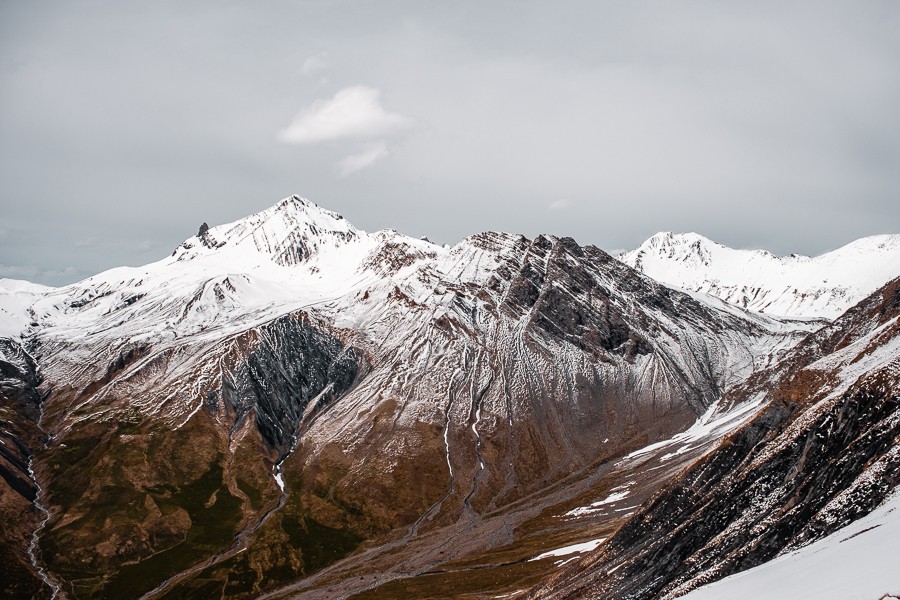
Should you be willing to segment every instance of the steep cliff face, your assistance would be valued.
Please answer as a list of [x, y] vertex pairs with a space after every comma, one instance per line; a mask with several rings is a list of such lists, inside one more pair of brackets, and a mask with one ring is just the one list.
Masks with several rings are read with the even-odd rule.
[[352, 348], [344, 348], [340, 340], [304, 321], [302, 315], [281, 317], [258, 328], [255, 332], [259, 342], [247, 358], [222, 377], [220, 391], [211, 390], [206, 398], [209, 411], [218, 412], [221, 402], [227, 411], [234, 413], [235, 428], [239, 428], [246, 417], [252, 412], [257, 430], [268, 445], [282, 453], [287, 452], [307, 410], [320, 411], [351, 387], [360, 371], [362, 356]]
[[536, 598], [579, 598], [587, 596], [626, 598], [674, 598], [696, 587], [771, 560], [779, 554], [818, 540], [875, 509], [900, 482], [900, 280], [895, 280], [847, 312], [833, 324], [808, 337], [774, 369], [757, 374], [725, 399], [737, 403], [752, 395], [765, 394], [767, 405], [751, 423], [728, 437], [714, 453], [698, 463], [646, 505], [601, 548], [529, 595]]

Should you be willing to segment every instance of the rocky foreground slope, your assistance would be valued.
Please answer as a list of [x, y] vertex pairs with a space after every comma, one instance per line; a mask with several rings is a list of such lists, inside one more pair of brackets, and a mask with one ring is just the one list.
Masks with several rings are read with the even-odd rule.
[[10, 595], [77, 598], [440, 597], [517, 592], [560, 570], [557, 548], [611, 535], [639, 506], [763, 406], [765, 381], [777, 381], [777, 364], [802, 364], [796, 345], [816, 323], [776, 319], [664, 287], [593, 246], [580, 246], [569, 238], [483, 233], [446, 248], [389, 231], [366, 233], [306, 200], [293, 196], [256, 215], [221, 227], [204, 227], [157, 264], [109, 271], [64, 288], [28, 291], [35, 299], [13, 306], [3, 362], [4, 476], [0, 506], [19, 526], [3, 532]]
[[[750, 396], [764, 395], [766, 405], [752, 421], [728, 436], [714, 452], [698, 462], [644, 505], [638, 513], [595, 553], [574, 564], [528, 595], [532, 598], [675, 598], [701, 585], [760, 564], [829, 535], [878, 507], [900, 482], [900, 279], [896, 279], [799, 344], [777, 367], [756, 374], [723, 397], [723, 402], [740, 403]], [[896, 556], [882, 556], [882, 568], [896, 571]], [[845, 578], [858, 577], [851, 563], [846, 566]]]

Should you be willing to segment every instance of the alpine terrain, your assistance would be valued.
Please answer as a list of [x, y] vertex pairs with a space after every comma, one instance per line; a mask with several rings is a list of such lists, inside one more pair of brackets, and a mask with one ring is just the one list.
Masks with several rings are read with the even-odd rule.
[[[565, 237], [480, 233], [445, 247], [388, 230], [369, 234], [304, 198], [293, 196], [235, 223], [201, 228], [164, 259], [142, 267], [121, 267], [58, 289], [0, 279], [0, 511], [2, 515], [2, 596], [14, 598], [665, 598], [705, 593], [704, 585], [722, 579], [730, 598], [742, 594], [740, 580], [724, 578], [758, 566], [753, 583], [816, 545], [839, 548], [834, 536], [849, 536], [860, 546], [897, 526], [895, 490], [900, 478], [900, 235], [867, 238], [816, 258], [731, 250], [694, 234], [659, 234], [620, 259]], [[900, 579], [886, 566], [884, 579], [867, 578], [879, 595], [900, 592]], [[872, 564], [894, 560], [890, 553], [872, 553]], [[850, 563], [845, 579], [863, 578]]]
[[734, 250], [694, 233], [678, 234], [663, 232], [653, 236], [634, 251], [624, 253], [619, 259], [656, 280], [683, 290], [708, 294], [758, 312], [796, 318], [821, 318], [834, 319], [898, 274], [900, 262], [900, 235], [880, 235], [857, 240], [841, 248], [816, 257], [797, 255], [778, 257], [764, 250]]

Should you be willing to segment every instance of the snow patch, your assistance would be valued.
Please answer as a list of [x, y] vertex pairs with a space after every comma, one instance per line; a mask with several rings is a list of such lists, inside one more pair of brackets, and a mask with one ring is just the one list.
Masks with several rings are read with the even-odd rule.
[[530, 559], [529, 562], [552, 557], [566, 556], [577, 553], [583, 553], [593, 551], [608, 538], [604, 537], [593, 540], [560, 548], [543, 553]]
[[804, 548], [778, 557], [762, 565], [697, 589], [684, 596], [684, 600], [717, 600], [723, 598], [734, 600], [755, 600], [762, 598], [773, 600], [842, 600], [850, 598], [878, 599], [887, 594], [900, 595], [900, 570], [897, 557], [897, 543], [900, 538], [900, 494], [896, 491], [883, 505], [865, 517]]

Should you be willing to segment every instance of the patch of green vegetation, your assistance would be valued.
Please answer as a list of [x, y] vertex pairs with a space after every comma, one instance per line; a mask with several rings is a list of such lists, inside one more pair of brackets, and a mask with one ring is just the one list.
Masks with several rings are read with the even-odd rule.
[[[284, 506], [276, 513], [256, 532], [254, 541], [247, 550], [200, 572], [194, 577], [193, 581], [214, 581], [224, 582], [224, 598], [239, 598], [250, 597], [263, 589], [308, 575], [346, 556], [358, 547], [363, 538], [350, 530], [328, 526], [312, 518], [302, 499], [300, 477], [296, 475], [286, 477], [287, 488], [295, 491], [289, 495]], [[182, 598], [182, 589], [189, 582], [183, 582], [172, 589], [165, 598], [171, 600]]]
[[248, 557], [244, 554], [233, 558], [224, 564], [226, 581], [225, 588], [225, 597], [239, 597], [247, 595], [253, 592], [259, 576], [249, 563]]
[[[283, 531], [279, 536], [287, 535], [288, 539], [282, 542], [282, 550], [272, 551], [263, 540], [251, 546], [248, 550], [198, 574], [199, 578], [227, 580], [225, 591], [225, 598], [241, 598], [252, 594], [261, 589], [305, 576], [349, 554], [361, 542], [361, 538], [350, 532], [325, 526], [308, 517], [300, 519], [292, 515], [287, 515], [280, 519], [276, 518], [269, 522], [274, 529]], [[302, 570], [296, 570], [286, 552], [290, 548], [299, 549], [303, 564]], [[261, 576], [256, 570], [262, 566]], [[173, 600], [182, 596], [172, 595]]]
[[251, 567], [247, 558], [247, 553], [241, 553], [200, 571], [193, 579], [182, 582], [178, 584], [166, 593], [161, 600], [180, 600], [188, 596], [190, 590], [197, 586], [198, 582], [202, 583], [215, 581], [219, 584], [217, 597], [231, 598], [245, 596], [254, 591], [258, 576], [255, 570]]
[[[51, 569], [67, 579], [88, 579], [101, 574], [96, 572], [96, 564], [73, 563], [70, 556], [59, 550], [78, 547], [83, 541], [83, 532], [98, 532], [109, 526], [115, 527], [117, 532], [126, 536], [134, 533], [139, 522], [145, 517], [144, 496], [136, 490], [128, 486], [110, 485], [102, 488], [96, 498], [90, 505], [90, 510], [63, 526], [50, 529], [41, 541], [42, 552]], [[93, 589], [94, 585], [89, 583], [88, 588]]]
[[307, 575], [349, 554], [362, 542], [362, 538], [351, 531], [329, 527], [307, 516], [302, 518], [292, 514], [282, 515], [281, 521], [283, 530], [288, 534], [290, 544], [301, 549], [302, 555], [305, 565], [304, 571]]
[[238, 487], [248, 498], [250, 500], [251, 506], [254, 510], [258, 510], [261, 508], [263, 501], [263, 496], [260, 490], [253, 486], [250, 482], [243, 478], [237, 476], [236, 481]]
[[71, 440], [67, 439], [65, 445], [52, 447], [45, 462], [49, 467], [54, 477], [53, 485], [50, 489], [52, 502], [62, 508], [61, 512], [65, 513], [81, 498], [90, 484], [90, 477], [72, 475], [86, 473], [94, 468], [102, 457], [106, 447], [106, 442], [93, 439]]
[[213, 598], [221, 598], [223, 594], [223, 590], [226, 582], [221, 580], [195, 579], [180, 586], [163, 596], [163, 600], [209, 600]]
[[[232, 541], [235, 529], [241, 517], [241, 501], [229, 492], [223, 481], [221, 464], [214, 463], [208, 471], [196, 481], [179, 489], [175, 492], [155, 497], [157, 504], [174, 508], [180, 507], [188, 511], [192, 524], [184, 541], [136, 563], [123, 566], [111, 580], [103, 596], [112, 599], [137, 597], [160, 583], [170, 576], [188, 567], [228, 545]], [[205, 507], [215, 492], [216, 500], [211, 506]]]
[[[89, 598], [100, 597], [100, 593], [102, 589], [103, 580], [100, 576], [87, 579], [70, 580], [69, 590], [74, 598]], [[62, 572], [57, 574], [64, 575]]]

